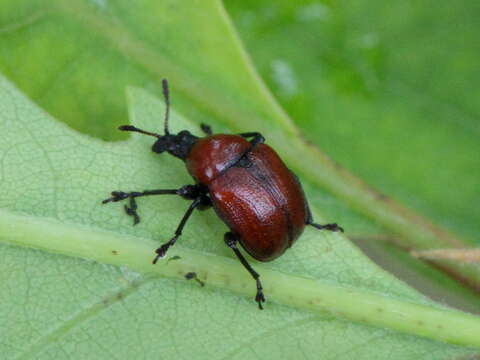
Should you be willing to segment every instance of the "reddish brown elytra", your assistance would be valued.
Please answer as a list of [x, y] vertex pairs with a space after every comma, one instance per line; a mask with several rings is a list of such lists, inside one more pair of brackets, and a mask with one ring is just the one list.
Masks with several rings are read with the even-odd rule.
[[210, 126], [202, 124], [201, 128], [206, 137], [198, 137], [185, 130], [175, 134], [170, 134], [168, 127], [169, 107], [170, 103], [167, 80], [162, 80], [163, 92], [166, 104], [164, 135], [148, 132], [129, 125], [121, 126], [119, 130], [137, 132], [158, 138], [152, 146], [152, 152], [159, 153], [166, 152], [184, 161], [187, 169], [195, 181], [193, 185], [185, 185], [176, 189], [165, 189], [127, 192], [113, 191], [110, 198], [103, 200], [103, 203], [115, 202], [128, 199], [129, 205], [125, 205], [126, 213], [134, 218], [134, 225], [140, 221], [137, 211], [136, 198], [142, 196], [172, 194], [191, 201], [190, 205], [177, 228], [173, 237], [158, 248], [153, 263], [155, 264], [179, 238], [188, 219], [195, 209], [202, 210], [212, 207], [231, 230], [224, 235], [224, 240], [256, 282], [257, 290], [255, 300], [261, 309], [265, 299], [258, 273], [254, 270], [239, 250], [238, 243], [255, 259], [261, 261], [270, 261], [280, 256], [295, 242], [307, 225], [332, 231], [344, 231], [336, 224], [321, 225], [314, 223], [307, 201], [298, 178], [286, 166], [274, 150], [264, 143], [264, 138], [259, 132], [249, 132], [236, 135], [220, 134], [213, 135]]

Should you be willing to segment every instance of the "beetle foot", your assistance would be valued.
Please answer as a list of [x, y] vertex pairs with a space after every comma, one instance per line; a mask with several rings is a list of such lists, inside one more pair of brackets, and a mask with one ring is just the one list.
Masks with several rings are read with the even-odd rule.
[[335, 223], [322, 225], [314, 223], [310, 223], [308, 224], [320, 230], [321, 230], [337, 231], [344, 232], [344, 229]]
[[328, 224], [324, 225], [324, 229], [331, 231], [337, 231], [344, 232], [344, 229], [335, 223], [331, 224]]
[[102, 201], [102, 205], [111, 202], [116, 202], [124, 200], [129, 198], [130, 202], [129, 206], [125, 205], [124, 208], [126, 213], [134, 218], [134, 226], [140, 222], [140, 218], [137, 212], [137, 205], [134, 197], [142, 196], [142, 193], [136, 192], [131, 192], [127, 193], [122, 191], [112, 191], [111, 194], [112, 196]]
[[262, 302], [264, 302], [266, 301], [262, 291], [260, 290], [259, 292], [258, 290], [255, 299], [255, 300], [258, 304], [260, 310], [263, 310]]
[[109, 202], [115, 202], [123, 200], [129, 197], [130, 197], [130, 193], [126, 193], [121, 191], [112, 191], [111, 194], [112, 196], [102, 201], [102, 204], [105, 204]]
[[255, 298], [255, 300], [258, 304], [260, 310], [264, 310], [263, 309], [262, 303], [266, 301], [266, 300], [263, 293], [263, 289], [261, 284], [258, 278], [256, 279], [257, 285], [257, 292]]
[[126, 205], [124, 205], [125, 213], [126, 211], [127, 215], [132, 216], [134, 219], [134, 225], [136, 225], [140, 222], [140, 218], [136, 210], [136, 206], [134, 207], [130, 207]]
[[155, 265], [159, 258], [163, 258], [168, 250], [170, 246], [172, 246], [176, 241], [178, 236], [175, 236], [167, 242], [165, 243], [155, 250], [156, 255], [157, 254], [152, 263]]

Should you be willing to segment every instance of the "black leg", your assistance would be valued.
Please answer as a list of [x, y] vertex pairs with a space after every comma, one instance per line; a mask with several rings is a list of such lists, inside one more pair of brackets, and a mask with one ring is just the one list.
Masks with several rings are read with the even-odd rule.
[[140, 219], [137, 212], [136, 211], [138, 207], [134, 196], [130, 196], [129, 207], [128, 205], [124, 205], [125, 213], [126, 211], [127, 215], [132, 216], [134, 219], [134, 225], [138, 224], [140, 221]]
[[175, 244], [176, 240], [181, 236], [184, 226], [196, 207], [200, 205], [204, 202], [203, 196], [200, 196], [194, 200], [190, 205], [177, 228], [174, 235], [171, 239], [155, 250], [156, 254], [157, 254], [153, 261], [155, 265], [159, 258], [164, 257], [167, 251], [171, 246]]
[[[336, 224], [336, 223], [322, 225], [313, 222], [313, 218], [310, 209], [307, 204], [307, 217], [306, 224], [314, 227], [320, 230], [339, 231], [344, 233], [344, 229]], [[297, 180], [298, 182], [298, 177]]]
[[130, 199], [129, 204], [124, 206], [126, 213], [134, 218], [134, 225], [138, 224], [140, 219], [136, 211], [138, 207], [135, 199], [138, 197], [154, 195], [165, 195], [167, 194], [178, 195], [186, 199], [190, 199], [190, 200], [198, 198], [202, 193], [201, 189], [195, 185], [186, 185], [178, 189], [170, 189], [148, 190], [141, 192], [132, 192], [114, 191], [111, 193], [111, 197], [102, 201], [103, 205], [109, 202], [116, 202], [121, 201], [126, 199]]
[[264, 143], [265, 139], [260, 133], [256, 132], [246, 132], [248, 133], [244, 133], [238, 134], [241, 136], [245, 138], [252, 138], [251, 143], [254, 146], [260, 143]]
[[227, 246], [231, 248], [234, 252], [237, 257], [245, 268], [249, 272], [256, 282], [257, 292], [254, 300], [258, 303], [259, 309], [263, 310], [262, 302], [265, 302], [265, 298], [263, 293], [263, 289], [261, 283], [259, 279], [260, 275], [254, 270], [239, 250], [237, 246], [238, 238], [236, 235], [230, 232], [227, 232], [224, 237], [224, 240]]
[[343, 232], [344, 232], [344, 229], [335, 223], [328, 224], [322, 225], [314, 223], [307, 223], [307, 225], [310, 225], [320, 230], [338, 231]]
[[[320, 230], [339, 231], [344, 233], [344, 229], [335, 223], [322, 225], [314, 223], [310, 208], [309, 207], [307, 202], [306, 209], [307, 211], [305, 225], [310, 225]], [[297, 175], [292, 172], [292, 174], [298, 184], [302, 189], [302, 193], [303, 193], [303, 189], [298, 177]]]
[[201, 129], [205, 134], [209, 136], [213, 134], [213, 132], [211, 126], [207, 125], [208, 124], [201, 123], [201, 126], [200, 124]]

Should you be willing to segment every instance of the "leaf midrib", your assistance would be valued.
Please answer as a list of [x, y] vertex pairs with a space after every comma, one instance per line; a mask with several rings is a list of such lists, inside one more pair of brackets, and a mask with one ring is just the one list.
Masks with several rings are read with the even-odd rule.
[[[57, 220], [20, 215], [0, 209], [0, 241], [11, 244], [35, 248], [66, 255], [92, 259], [99, 262], [116, 265], [124, 265], [135, 271], [160, 275], [165, 277], [185, 280], [184, 275], [188, 272], [196, 272], [198, 277], [209, 286], [219, 287], [241, 295], [252, 297], [253, 286], [249, 274], [233, 259], [192, 250], [176, 246], [175, 251], [181, 259], [173, 261], [163, 261], [155, 265], [151, 265], [151, 251], [156, 247], [153, 242], [109, 232], [95, 227], [61, 223]], [[262, 274], [265, 289], [270, 299], [278, 303], [324, 315], [328, 313], [355, 322], [381, 327], [454, 344], [480, 348], [480, 318], [469, 314], [444, 308], [437, 305], [427, 305], [420, 300], [416, 303], [369, 291], [285, 274], [257, 264], [256, 269]], [[79, 319], [89, 316], [90, 312], [98, 311], [95, 305], [90, 309], [79, 315]], [[38, 344], [48, 343], [50, 338], [46, 337]], [[56, 331], [68, 328], [69, 324], [65, 324]], [[340, 237], [337, 233], [328, 237]], [[79, 320], [72, 320], [72, 325]]]

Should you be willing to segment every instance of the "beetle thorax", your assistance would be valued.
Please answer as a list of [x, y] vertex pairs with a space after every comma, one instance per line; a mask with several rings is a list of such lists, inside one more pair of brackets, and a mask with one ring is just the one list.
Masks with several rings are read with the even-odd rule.
[[193, 146], [186, 160], [186, 165], [189, 172], [196, 181], [202, 184], [207, 185], [222, 172], [239, 161], [242, 156], [251, 149], [251, 144], [241, 136], [235, 135], [218, 134], [199, 139]]

